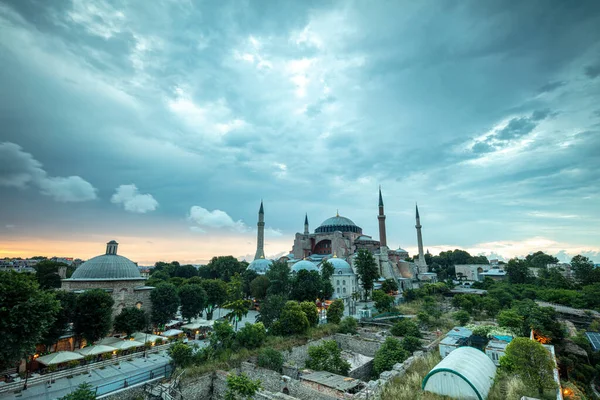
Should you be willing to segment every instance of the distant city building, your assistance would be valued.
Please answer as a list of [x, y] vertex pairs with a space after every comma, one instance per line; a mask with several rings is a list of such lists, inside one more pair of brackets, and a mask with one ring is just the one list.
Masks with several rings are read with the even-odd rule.
[[62, 290], [77, 292], [81, 292], [92, 289], [101, 289], [110, 293], [114, 300], [113, 315], [118, 315], [124, 307], [135, 307], [151, 312], [150, 293], [153, 287], [144, 286], [145, 279], [141, 274], [136, 264], [127, 258], [117, 254], [118, 243], [113, 240], [107, 243], [106, 253], [90, 259], [79, 266], [68, 279], [62, 279]]
[[455, 266], [455, 272], [457, 279], [464, 278], [464, 280], [474, 282], [483, 281], [486, 276], [494, 280], [501, 280], [505, 279], [507, 275], [505, 271], [498, 265], [490, 267], [490, 265], [484, 264], [459, 264]]

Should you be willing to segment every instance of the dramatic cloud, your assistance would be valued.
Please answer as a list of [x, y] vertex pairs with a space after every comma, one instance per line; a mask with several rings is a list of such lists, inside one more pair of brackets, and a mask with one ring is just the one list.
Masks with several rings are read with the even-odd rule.
[[216, 209], [211, 211], [199, 206], [191, 206], [188, 216], [188, 220], [200, 226], [200, 230], [196, 227], [191, 227], [192, 230], [199, 232], [205, 228], [224, 228], [239, 232], [246, 232], [250, 229], [240, 220], [235, 222], [226, 212]]
[[88, 182], [79, 176], [59, 177], [49, 177], [46, 172], [42, 168], [42, 164], [37, 161], [30, 153], [24, 152], [22, 148], [14, 143], [6, 142], [0, 144], [0, 160], [2, 160], [0, 167], [0, 186], [16, 187], [22, 189], [30, 185], [38, 187], [42, 194], [52, 197], [57, 201], [62, 202], [80, 202], [96, 199], [96, 189]]
[[133, 184], [129, 185], [122, 185], [117, 188], [116, 191], [111, 198], [111, 202], [117, 204], [122, 204], [125, 210], [136, 213], [145, 213], [149, 211], [154, 211], [160, 205], [151, 194], [139, 194], [138, 188]]

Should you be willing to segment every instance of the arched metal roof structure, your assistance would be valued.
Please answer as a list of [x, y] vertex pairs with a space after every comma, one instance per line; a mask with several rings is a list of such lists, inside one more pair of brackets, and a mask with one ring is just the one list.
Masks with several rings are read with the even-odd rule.
[[430, 371], [424, 379], [422, 385], [423, 390], [441, 395], [459, 399], [478, 400], [485, 400], [493, 383], [494, 377], [496, 373], [496, 367], [492, 361], [480, 350], [470, 347], [460, 347], [453, 351]]

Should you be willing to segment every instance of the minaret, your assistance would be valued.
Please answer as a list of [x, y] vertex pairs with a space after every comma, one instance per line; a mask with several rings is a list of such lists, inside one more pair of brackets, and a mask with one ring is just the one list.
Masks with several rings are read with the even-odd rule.
[[419, 213], [417, 204], [416, 206], [416, 225], [415, 225], [417, 232], [418, 247], [419, 255], [417, 265], [419, 269], [419, 273], [424, 273], [428, 272], [427, 269], [427, 265], [424, 256], [422, 236], [421, 230], [422, 226], [421, 226]]
[[308, 221], [307, 214], [305, 214], [304, 229], [304, 235], [309, 235], [309, 225]]
[[380, 243], [381, 247], [387, 247], [386, 232], [385, 221], [386, 217], [384, 213], [384, 206], [382, 198], [381, 187], [379, 187], [379, 213], [378, 217], [379, 225], [379, 231]]
[[264, 253], [264, 225], [265, 227], [264, 218], [264, 214], [263, 203], [261, 199], [260, 209], [258, 214], [257, 233], [257, 249], [256, 254], [254, 260], [258, 259], [265, 258]]

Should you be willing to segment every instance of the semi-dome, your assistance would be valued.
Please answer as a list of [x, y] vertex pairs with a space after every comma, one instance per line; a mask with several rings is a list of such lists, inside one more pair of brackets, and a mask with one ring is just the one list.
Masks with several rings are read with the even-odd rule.
[[313, 263], [307, 260], [301, 260], [293, 265], [291, 269], [292, 272], [299, 272], [300, 270], [315, 271], [319, 271], [318, 267]]
[[73, 273], [69, 280], [144, 280], [140, 273], [136, 264], [127, 258], [116, 254], [118, 243], [114, 240], [107, 243], [107, 247], [106, 254], [94, 257], [80, 265]]
[[323, 233], [339, 231], [344, 232], [349, 232], [362, 233], [362, 229], [356, 225], [353, 221], [348, 218], [338, 215], [327, 219], [315, 230], [315, 233]]
[[266, 273], [270, 268], [273, 264], [271, 260], [261, 258], [253, 260], [247, 267], [248, 270], [252, 270], [261, 275], [266, 274]]
[[334, 269], [334, 274], [353, 274], [353, 271], [349, 263], [343, 259], [335, 257], [332, 258], [327, 260], [329, 263], [333, 265]]

